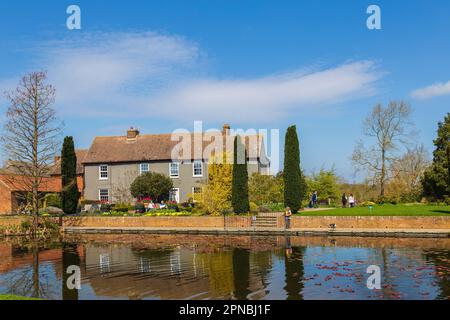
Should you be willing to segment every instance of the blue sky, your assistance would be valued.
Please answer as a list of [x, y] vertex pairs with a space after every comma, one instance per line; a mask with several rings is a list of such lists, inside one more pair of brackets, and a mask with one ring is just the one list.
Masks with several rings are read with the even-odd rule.
[[[220, 128], [223, 123], [230, 123], [233, 128], [280, 129], [283, 137], [287, 125], [296, 124], [300, 137], [303, 168], [309, 172], [334, 165], [339, 174], [352, 181], [353, 169], [349, 159], [356, 141], [361, 137], [362, 120], [376, 103], [386, 104], [390, 100], [406, 100], [414, 109], [413, 120], [419, 133], [417, 140], [431, 152], [437, 124], [450, 109], [450, 4], [447, 0], [421, 1], [196, 1], [44, 1], [33, 1], [0, 2], [0, 91], [8, 90], [16, 85], [21, 75], [34, 70], [45, 69], [57, 91], [56, 110], [65, 123], [65, 134], [75, 136], [77, 147], [87, 148], [95, 135], [121, 135], [130, 125], [139, 127], [142, 133], [170, 132], [178, 128], [193, 129], [193, 120], [202, 120], [204, 128]], [[69, 31], [66, 27], [66, 9], [71, 3], [81, 6], [82, 30]], [[371, 4], [380, 5], [382, 15], [382, 30], [368, 30], [366, 26], [366, 9]], [[0, 99], [0, 111], [3, 115], [7, 105], [5, 99]]]

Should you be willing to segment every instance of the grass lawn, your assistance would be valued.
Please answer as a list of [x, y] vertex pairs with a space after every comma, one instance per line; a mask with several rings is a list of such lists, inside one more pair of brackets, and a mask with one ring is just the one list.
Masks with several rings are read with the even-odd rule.
[[343, 208], [339, 208], [327, 210], [309, 211], [302, 212], [301, 215], [308, 216], [450, 216], [450, 206], [424, 205], [374, 205], [371, 212], [368, 207]]
[[27, 297], [12, 295], [4, 295], [0, 294], [0, 300], [42, 300], [40, 299], [39, 299]]

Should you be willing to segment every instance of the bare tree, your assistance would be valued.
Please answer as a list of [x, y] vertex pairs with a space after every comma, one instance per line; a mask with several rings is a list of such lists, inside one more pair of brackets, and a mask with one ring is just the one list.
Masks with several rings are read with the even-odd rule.
[[39, 201], [41, 196], [40, 191], [51, 170], [51, 164], [58, 149], [59, 135], [63, 124], [57, 120], [53, 106], [55, 99], [55, 89], [50, 85], [46, 83], [47, 77], [45, 72], [33, 72], [23, 77], [16, 89], [5, 94], [10, 103], [6, 114], [7, 120], [2, 138], [2, 144], [8, 160], [9, 169], [14, 173], [10, 177], [12, 184], [16, 184], [18, 188], [31, 195], [32, 213], [34, 217], [33, 227], [36, 231], [38, 220]]
[[391, 168], [392, 178], [387, 188], [389, 193], [398, 197], [403, 197], [407, 196], [410, 198], [417, 198], [421, 193], [421, 178], [430, 164], [428, 153], [423, 145], [419, 145], [412, 148], [408, 148], [406, 153], [400, 158], [394, 161]]
[[363, 126], [363, 132], [365, 136], [376, 139], [372, 147], [366, 148], [362, 141], [357, 142], [352, 156], [352, 160], [357, 167], [367, 171], [373, 183], [380, 186], [380, 196], [384, 196], [386, 183], [388, 179], [388, 169], [394, 160], [398, 158], [397, 152], [400, 145], [406, 145], [409, 134], [406, 130], [410, 124], [409, 120], [411, 112], [411, 107], [406, 103], [401, 101], [399, 102], [393, 101], [385, 108], [379, 104], [374, 107], [371, 113], [365, 120]]

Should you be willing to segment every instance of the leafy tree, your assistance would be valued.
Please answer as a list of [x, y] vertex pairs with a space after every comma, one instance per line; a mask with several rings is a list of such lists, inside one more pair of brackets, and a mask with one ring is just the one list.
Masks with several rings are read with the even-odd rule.
[[248, 177], [247, 162], [245, 147], [242, 143], [240, 137], [236, 136], [234, 143], [234, 152], [233, 156], [234, 158], [233, 166], [232, 185], [232, 206], [235, 213], [248, 213], [249, 211]]
[[450, 196], [450, 121], [450, 113], [448, 113], [443, 122], [439, 122], [438, 125], [437, 137], [434, 141], [435, 149], [433, 153], [433, 159], [431, 167], [426, 171], [422, 180], [422, 184], [424, 189], [424, 194], [438, 199], [446, 198], [444, 196]]
[[284, 203], [286, 207], [290, 207], [293, 213], [296, 213], [300, 209], [302, 200], [305, 193], [306, 186], [304, 178], [300, 168], [300, 157], [299, 142], [295, 124], [287, 129], [285, 140], [284, 161]]
[[340, 197], [339, 177], [336, 174], [334, 169], [326, 170], [322, 168], [319, 172], [312, 175], [307, 180], [308, 192], [312, 193], [317, 190], [319, 201], [330, 201], [330, 204], [335, 204], [339, 201]]
[[172, 179], [165, 175], [160, 173], [151, 172], [147, 172], [137, 177], [132, 183], [130, 189], [132, 196], [136, 198], [143, 197], [150, 197], [153, 201], [158, 202], [162, 200], [168, 200], [170, 191], [173, 187]]
[[273, 203], [283, 203], [283, 179], [281, 174], [275, 176], [269, 175], [265, 175], [258, 173], [253, 173], [249, 180], [249, 200], [259, 205]]
[[208, 182], [202, 187], [202, 197], [201, 204], [206, 213], [218, 215], [231, 209], [232, 187], [232, 165], [230, 159], [231, 155], [224, 153], [226, 154], [211, 157], [208, 162]]
[[61, 199], [62, 209], [64, 212], [69, 214], [76, 213], [79, 197], [77, 182], [76, 165], [77, 167], [77, 159], [74, 147], [73, 137], [65, 137], [61, 153], [61, 178], [62, 182]]

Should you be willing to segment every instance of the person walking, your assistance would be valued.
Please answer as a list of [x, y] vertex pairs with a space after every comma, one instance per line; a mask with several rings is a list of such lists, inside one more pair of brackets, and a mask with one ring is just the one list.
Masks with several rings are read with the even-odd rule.
[[347, 204], [347, 198], [346, 193], [343, 193], [341, 200], [342, 202], [342, 207], [345, 208], [346, 208]]
[[286, 207], [285, 212], [285, 229], [290, 229], [290, 221], [292, 213], [290, 207]]
[[349, 204], [352, 209], [355, 205], [355, 199], [353, 195], [354, 194], [350, 194], [349, 199]]
[[318, 198], [317, 191], [314, 191], [313, 195], [312, 196], [311, 202], [312, 202], [313, 207], [317, 207], [318, 205], [317, 206], [318, 202]]

